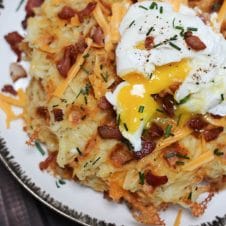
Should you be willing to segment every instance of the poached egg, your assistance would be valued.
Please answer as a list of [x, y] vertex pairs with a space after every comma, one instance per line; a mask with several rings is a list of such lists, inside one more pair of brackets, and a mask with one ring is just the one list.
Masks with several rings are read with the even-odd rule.
[[[151, 96], [164, 90], [176, 82], [181, 84], [174, 97], [177, 102], [187, 99], [180, 107], [189, 112], [200, 113], [204, 114], [208, 112], [217, 115], [226, 115], [226, 102], [223, 97], [226, 93], [226, 42], [221, 34], [215, 31], [198, 17], [196, 11], [182, 5], [177, 13], [169, 3], [153, 1], [144, 1], [132, 5], [123, 19], [120, 26], [121, 40], [116, 48], [117, 73], [124, 81], [117, 87], [113, 93], [108, 92], [106, 96], [108, 100], [114, 107], [117, 113], [120, 131], [124, 137], [128, 139], [133, 146], [135, 151], [139, 151], [142, 147], [141, 142], [141, 137], [143, 130], [156, 112], [158, 105]], [[205, 47], [203, 50], [197, 51], [189, 47], [186, 42], [184, 36], [187, 31], [191, 31], [196, 36], [204, 43]], [[145, 40], [150, 36], [153, 42], [151, 49], [145, 48]]]

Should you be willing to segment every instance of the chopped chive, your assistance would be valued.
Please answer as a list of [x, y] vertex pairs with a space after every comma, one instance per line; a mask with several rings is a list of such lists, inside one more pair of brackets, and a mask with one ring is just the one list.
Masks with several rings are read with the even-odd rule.
[[60, 105], [57, 104], [55, 105], [53, 105], [52, 108], [58, 107]]
[[150, 27], [150, 28], [146, 34], [147, 37], [152, 31], [153, 31], [154, 27]]
[[168, 137], [173, 135], [171, 132], [173, 126], [171, 125], [167, 125], [166, 130], [165, 128], [165, 133], [164, 137], [167, 138], [168, 138]]
[[103, 69], [103, 65], [101, 63], [100, 67], [101, 71]]
[[179, 105], [181, 105], [185, 103], [189, 100], [190, 96], [190, 94], [186, 96], [182, 99], [180, 101], [178, 104]]
[[163, 7], [161, 5], [160, 10], [160, 14], [164, 13], [163, 12]]
[[89, 57], [89, 53], [88, 53], [82, 57], [85, 59]]
[[164, 44], [167, 44], [168, 42], [177, 40], [177, 37], [179, 36], [175, 35], [171, 37], [172, 38], [167, 39], [164, 41], [157, 44], [152, 47], [155, 48], [156, 48]]
[[130, 23], [129, 28], [135, 23], [135, 20], [134, 20]]
[[83, 167], [86, 168], [88, 164], [88, 162], [86, 162]]
[[77, 99], [82, 93], [82, 88], [77, 95], [76, 98]]
[[102, 157], [98, 157], [92, 164], [93, 165], [95, 165], [101, 158]]
[[139, 106], [138, 112], [141, 113], [145, 112], [144, 111], [144, 106]]
[[141, 5], [138, 7], [141, 8], [145, 10], [147, 10], [149, 9]]
[[156, 109], [157, 112], [164, 113], [164, 111], [160, 109]]
[[186, 155], [183, 155], [179, 153], [178, 153], [175, 155], [179, 158], [187, 159], [191, 159]]
[[57, 188], [60, 188], [60, 184], [59, 186], [58, 181], [55, 182]]
[[150, 9], [155, 9], [153, 8], [158, 9], [158, 6], [156, 2], [152, 2], [152, 3], [149, 8]]
[[61, 179], [60, 179], [58, 181], [60, 185], [63, 185], [67, 183], [63, 180]]
[[24, 2], [26, 0], [21, 0], [19, 3], [19, 4], [16, 9], [16, 12], [19, 11], [19, 10]]
[[185, 163], [181, 161], [176, 161], [176, 164], [179, 165], [184, 165]]
[[85, 94], [84, 96], [84, 101], [87, 106], [88, 103], [87, 96]]
[[179, 126], [182, 115], [181, 113], [178, 117], [177, 122], [177, 126]]
[[41, 144], [37, 141], [35, 141], [35, 145], [37, 149], [41, 154], [43, 157], [45, 154], [45, 152], [41, 146]]
[[191, 27], [187, 27], [187, 30], [190, 31], [198, 31], [198, 28]]
[[76, 149], [80, 156], [81, 154], [82, 156], [82, 153], [80, 149], [78, 148], [80, 147], [76, 147]]
[[144, 173], [140, 172], [139, 173], [139, 184], [144, 185], [145, 176]]
[[214, 153], [216, 156], [220, 156], [224, 155], [224, 152], [221, 152], [217, 147], [214, 151]]
[[148, 75], [149, 79], [151, 79], [153, 75], [153, 73], [151, 73]]
[[181, 49], [181, 48], [174, 44], [175, 43], [169, 42], [169, 45], [176, 49], [176, 50], [180, 51]]
[[176, 156], [176, 153], [172, 152], [170, 153], [168, 153], [163, 156], [168, 159]]
[[121, 120], [121, 118], [120, 113], [117, 118], [117, 124], [119, 127]]
[[181, 31], [180, 34], [182, 36], [184, 36], [184, 28], [181, 26], [177, 26], [174, 28]]
[[108, 78], [109, 76], [107, 72], [106, 71], [105, 75], [102, 73], [100, 74], [105, 83], [109, 82], [108, 81]]
[[188, 200], [191, 200], [192, 198], [192, 192], [190, 192], [188, 196]]
[[175, 19], [177, 18], [174, 18], [172, 24], [175, 29]]
[[224, 101], [224, 94], [221, 94], [221, 101]]
[[126, 131], [128, 131], [128, 128], [126, 123], [123, 123], [123, 125]]

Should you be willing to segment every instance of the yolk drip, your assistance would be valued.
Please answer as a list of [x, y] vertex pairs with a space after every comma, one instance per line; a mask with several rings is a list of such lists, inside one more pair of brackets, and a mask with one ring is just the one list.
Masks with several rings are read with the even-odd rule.
[[158, 67], [157, 67], [150, 79], [146, 78], [141, 74], [137, 73], [130, 73], [122, 77], [126, 81], [127, 81], [126, 85], [121, 88], [117, 96], [118, 113], [120, 116], [120, 127], [123, 131], [128, 130], [129, 133], [133, 133], [137, 131], [143, 122], [145, 126], [148, 123], [158, 108], [157, 104], [151, 96], [151, 94], [159, 93], [161, 91], [167, 88], [171, 85], [176, 82], [181, 82], [185, 79], [188, 74], [190, 69], [188, 60], [184, 60], [178, 63], [174, 63]]

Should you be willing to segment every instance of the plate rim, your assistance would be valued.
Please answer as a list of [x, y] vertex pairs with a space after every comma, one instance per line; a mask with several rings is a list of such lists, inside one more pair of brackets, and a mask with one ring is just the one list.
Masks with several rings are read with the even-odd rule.
[[80, 212], [80, 213], [70, 208], [59, 201], [58, 201], [52, 197], [51, 196], [48, 192], [43, 190], [34, 183], [31, 178], [29, 178], [26, 174], [26, 173], [19, 164], [15, 161], [12, 160], [14, 160], [14, 156], [10, 153], [10, 151], [6, 145], [6, 140], [2, 137], [0, 137], [0, 160], [3, 164], [5, 167], [21, 186], [35, 198], [43, 204], [49, 208], [62, 216], [63, 216], [71, 220], [84, 226], [117, 226], [113, 223], [108, 223], [102, 220], [97, 219], [92, 217], [87, 214]]

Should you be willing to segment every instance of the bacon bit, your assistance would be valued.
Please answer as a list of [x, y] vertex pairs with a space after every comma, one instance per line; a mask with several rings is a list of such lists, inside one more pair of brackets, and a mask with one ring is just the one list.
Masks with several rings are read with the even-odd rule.
[[222, 133], [224, 129], [223, 127], [215, 127], [217, 128], [208, 129], [203, 132], [204, 138], [206, 142], [209, 142], [213, 140], [217, 139], [221, 132]]
[[82, 54], [85, 50], [87, 47], [87, 45], [84, 38], [80, 38], [79, 40], [75, 45], [76, 52], [79, 54]]
[[207, 126], [209, 124], [203, 119], [202, 115], [198, 115], [190, 119], [187, 123], [188, 127], [192, 129], [195, 132], [199, 132]]
[[65, 20], [69, 20], [73, 17], [75, 16], [76, 12], [75, 10], [70, 7], [66, 6], [64, 6], [58, 14], [58, 17], [61, 19]]
[[11, 94], [15, 96], [17, 95], [17, 92], [12, 85], [4, 85], [4, 86], [1, 91], [7, 93]]
[[154, 38], [152, 36], [148, 36], [147, 38], [146, 36], [145, 43], [145, 49], [150, 50], [153, 48], [154, 44]]
[[22, 22], [22, 25], [24, 29], [27, 27], [27, 21], [29, 17], [33, 17], [35, 15], [34, 10], [34, 8], [41, 6], [41, 4], [45, 1], [43, 0], [28, 0], [26, 5], [25, 8], [26, 14], [25, 18]]
[[56, 108], [55, 108], [51, 111], [53, 112], [55, 121], [58, 122], [63, 120], [63, 116], [64, 116], [62, 109]]
[[121, 144], [117, 144], [111, 152], [110, 157], [110, 159], [115, 167], [120, 167], [124, 165], [134, 159], [134, 157], [132, 153], [132, 152], [129, 151], [125, 146]]
[[100, 98], [98, 102], [98, 107], [102, 110], [111, 110], [114, 108], [112, 106], [108, 101], [105, 96], [104, 96]]
[[226, 183], [226, 175], [223, 175], [222, 180], [223, 183]]
[[164, 130], [157, 124], [153, 122], [151, 125], [151, 127], [146, 131], [145, 132], [144, 136], [142, 137], [144, 141], [145, 140], [152, 140], [161, 138], [164, 134]]
[[168, 93], [162, 98], [162, 107], [164, 111], [168, 116], [173, 117], [174, 115], [174, 105], [175, 103], [173, 95], [172, 95]]
[[11, 48], [17, 56], [17, 61], [18, 63], [21, 59], [21, 57], [22, 51], [20, 49], [19, 45], [23, 40], [24, 39], [18, 32], [14, 31], [14, 32], [9, 33], [6, 35], [4, 37], [7, 42], [10, 46]]
[[79, 21], [82, 23], [84, 21], [85, 17], [87, 17], [91, 15], [91, 14], [94, 10], [97, 4], [96, 2], [90, 2], [84, 9], [78, 12]]
[[141, 159], [153, 152], [156, 146], [156, 143], [153, 141], [142, 141], [142, 147], [140, 151], [134, 152], [136, 159]]
[[46, 120], [50, 120], [50, 116], [48, 108], [43, 106], [39, 106], [38, 108], [37, 106], [36, 113], [37, 115], [42, 118]]
[[150, 186], [157, 187], [165, 184], [169, 181], [168, 180], [167, 176], [159, 176], [153, 175], [151, 171], [148, 171], [145, 175], [145, 177], [147, 184], [152, 185]]
[[20, 64], [16, 63], [11, 63], [10, 65], [9, 72], [10, 70], [10, 75], [13, 81], [14, 82], [15, 82], [21, 78], [23, 78], [27, 77], [27, 74], [25, 70]]
[[104, 43], [104, 33], [100, 26], [96, 26], [92, 28], [90, 34], [90, 36], [96, 44], [101, 45], [105, 44]]
[[63, 78], [66, 78], [69, 70], [70, 70], [71, 66], [75, 63], [77, 56], [77, 52], [74, 46], [72, 45], [65, 47], [64, 51], [64, 55], [57, 63], [57, 68], [60, 74]]
[[185, 41], [188, 46], [189, 47], [194, 50], [198, 51], [203, 50], [206, 48], [206, 45], [202, 42], [198, 36], [192, 35], [194, 34], [190, 31], [189, 31], [185, 33]]
[[52, 152], [54, 153], [50, 153], [48, 157], [43, 161], [39, 163], [39, 167], [41, 171], [45, 170], [49, 167], [51, 163], [56, 161], [57, 152]]
[[99, 126], [98, 128], [98, 132], [101, 138], [106, 139], [113, 139], [120, 140], [122, 139], [122, 135], [119, 129], [120, 128], [118, 128], [114, 126], [104, 125], [103, 126]]

